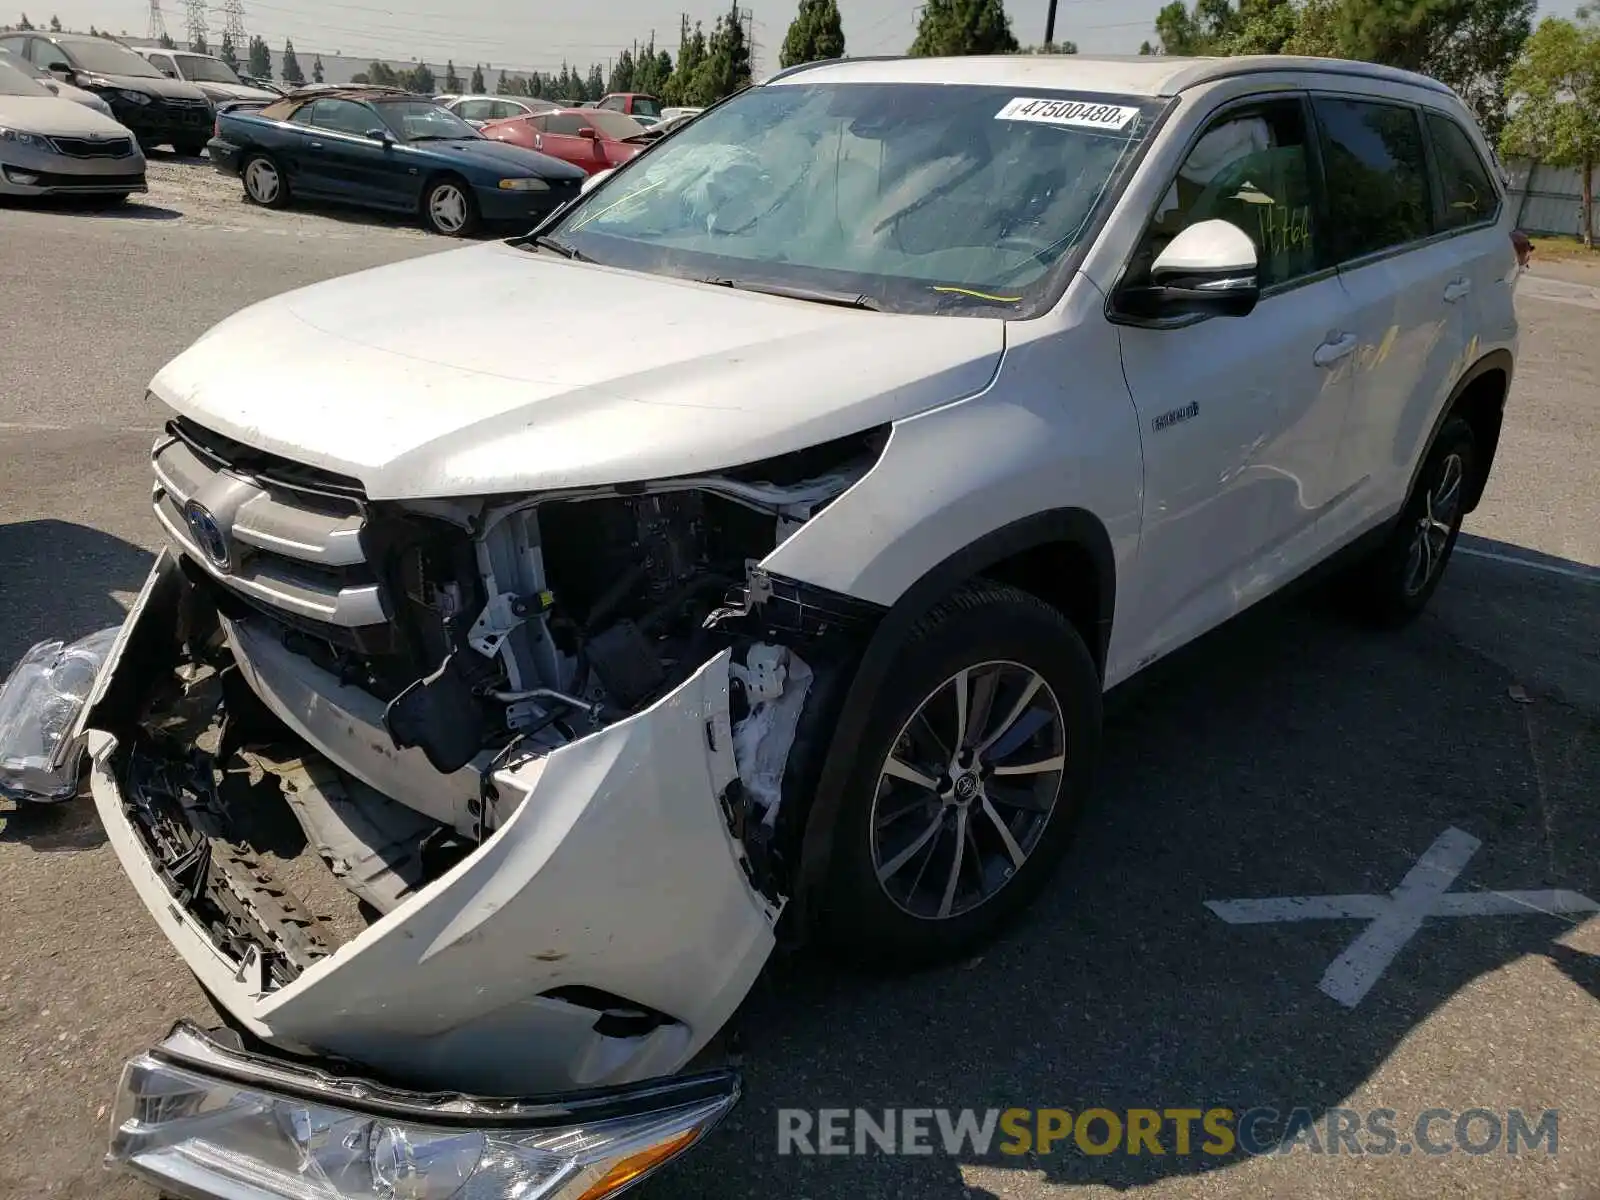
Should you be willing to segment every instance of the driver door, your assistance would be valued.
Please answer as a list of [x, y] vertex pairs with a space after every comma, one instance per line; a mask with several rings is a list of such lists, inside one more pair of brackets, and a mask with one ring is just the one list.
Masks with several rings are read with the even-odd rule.
[[1352, 389], [1345, 359], [1356, 349], [1350, 300], [1322, 252], [1324, 206], [1313, 124], [1304, 97], [1277, 95], [1232, 103], [1212, 117], [1192, 146], [1124, 274], [1123, 286], [1145, 283], [1153, 260], [1177, 232], [1201, 220], [1227, 219], [1249, 234], [1257, 249], [1262, 298], [1248, 317], [1139, 318], [1115, 314], [1125, 377], [1141, 421], [1146, 476], [1138, 585], [1131, 600], [1137, 661], [1148, 662], [1205, 632], [1276, 589], [1318, 558], [1317, 522], [1332, 499], [1337, 449]]
[[392, 148], [380, 140], [367, 136], [367, 130], [384, 127], [383, 121], [370, 106], [349, 100], [329, 98], [314, 101], [305, 136], [302, 175], [311, 188], [329, 197], [376, 207], [395, 207], [401, 202], [395, 186], [390, 179]]

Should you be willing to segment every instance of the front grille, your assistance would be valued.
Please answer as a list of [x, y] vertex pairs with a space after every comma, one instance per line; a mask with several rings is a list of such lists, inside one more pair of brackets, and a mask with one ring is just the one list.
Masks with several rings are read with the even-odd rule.
[[127, 138], [116, 138], [96, 141], [87, 139], [57, 136], [50, 139], [57, 151], [64, 155], [81, 158], [117, 158], [129, 156], [132, 152], [132, 141]]
[[183, 419], [172, 421], [152, 452], [155, 481], [152, 499], [156, 515], [178, 550], [219, 583], [257, 605], [294, 619], [296, 625], [351, 630], [386, 625], [389, 615], [382, 588], [366, 558], [361, 536], [366, 520], [366, 500], [357, 481], [258, 451]]

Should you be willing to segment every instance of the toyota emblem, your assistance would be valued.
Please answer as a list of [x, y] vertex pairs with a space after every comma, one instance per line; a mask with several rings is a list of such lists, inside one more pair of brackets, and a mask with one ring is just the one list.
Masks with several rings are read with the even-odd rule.
[[224, 572], [231, 570], [231, 549], [228, 537], [211, 511], [197, 501], [189, 501], [183, 508], [184, 517], [197, 545], [215, 567]]

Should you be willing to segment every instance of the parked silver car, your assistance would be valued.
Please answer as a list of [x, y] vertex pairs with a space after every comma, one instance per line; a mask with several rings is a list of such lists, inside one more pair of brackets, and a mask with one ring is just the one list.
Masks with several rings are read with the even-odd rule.
[[55, 194], [92, 194], [116, 201], [147, 190], [145, 160], [130, 129], [89, 107], [58, 96], [7, 60], [0, 60], [0, 195], [33, 196]]
[[110, 107], [106, 101], [94, 93], [57, 79], [48, 72], [25, 59], [14, 55], [4, 47], [0, 47], [0, 63], [7, 63], [36, 81], [47, 91], [60, 98], [84, 105], [108, 117], [114, 116]]

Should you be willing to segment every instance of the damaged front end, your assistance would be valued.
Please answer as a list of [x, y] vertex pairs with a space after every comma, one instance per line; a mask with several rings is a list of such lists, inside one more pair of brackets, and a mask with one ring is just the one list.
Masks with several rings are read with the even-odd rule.
[[780, 814], [804, 805], [835, 685], [878, 613], [870, 606], [765, 575], [758, 562], [869, 468], [882, 444], [869, 436], [718, 477], [483, 502], [369, 503], [349, 481], [317, 476], [176, 422], [156, 448], [156, 509], [176, 545], [159, 559], [84, 709], [91, 789], [115, 850], [140, 895], [203, 985], [244, 1031], [282, 1049], [355, 1061], [405, 1085], [504, 1095], [616, 1086], [671, 1073], [693, 1058], [733, 1013], [769, 956], [791, 883]]

